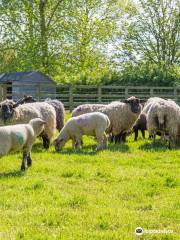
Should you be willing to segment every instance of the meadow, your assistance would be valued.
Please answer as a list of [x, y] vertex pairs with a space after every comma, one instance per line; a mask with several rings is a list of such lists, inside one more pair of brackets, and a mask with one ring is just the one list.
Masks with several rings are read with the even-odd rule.
[[[180, 149], [169, 150], [166, 146], [162, 145], [159, 141], [154, 146], [149, 139], [142, 140], [140, 135], [138, 142], [134, 142], [131, 136], [126, 144], [109, 144], [108, 149], [100, 152], [95, 152], [95, 147], [96, 143], [92, 137], [84, 137], [84, 148], [78, 151], [72, 150], [70, 141], [66, 146], [62, 152], [56, 153], [53, 146], [47, 151], [43, 149], [38, 139], [32, 150], [33, 165], [25, 172], [19, 171], [21, 163], [21, 153], [10, 154], [1, 158], [0, 169], [0, 239], [4, 240], [8, 239], [43, 240], [49, 239], [70, 240], [129, 240], [140, 239], [157, 240], [180, 239], [180, 202], [179, 198], [180, 194], [180, 174], [179, 170], [180, 156]], [[136, 236], [135, 231], [136, 226], [151, 230], [171, 230], [172, 232], [168, 234], [161, 233], [156, 234], [144, 233], [140, 236]]]

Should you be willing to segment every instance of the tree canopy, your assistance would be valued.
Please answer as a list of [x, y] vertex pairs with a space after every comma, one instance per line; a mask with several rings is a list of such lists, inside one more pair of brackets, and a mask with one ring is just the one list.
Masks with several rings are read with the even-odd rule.
[[16, 0], [0, 0], [0, 72], [29, 71], [33, 70], [40, 71], [47, 74], [60, 83], [102, 84], [145, 85], [178, 85], [180, 81], [180, 2], [177, 0], [138, 0], [134, 1], [104, 0], [24, 0], [20, 1]]

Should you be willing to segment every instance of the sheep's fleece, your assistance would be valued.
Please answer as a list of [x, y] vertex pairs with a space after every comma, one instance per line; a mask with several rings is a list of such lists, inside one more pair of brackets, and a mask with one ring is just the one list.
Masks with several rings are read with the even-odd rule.
[[78, 116], [86, 113], [95, 112], [102, 108], [103, 107], [107, 105], [103, 104], [83, 104], [81, 105], [80, 105], [72, 111], [72, 117]]
[[0, 156], [2, 156], [12, 151], [24, 150], [23, 151], [23, 158], [21, 168], [21, 170], [25, 170], [26, 166], [26, 160], [27, 160], [29, 167], [32, 163], [32, 160], [30, 154], [32, 146], [34, 143], [36, 138], [44, 129], [45, 120], [44, 122], [41, 118], [37, 118], [30, 120], [29, 124], [19, 124], [0, 127]]
[[34, 119], [33, 119], [27, 124], [20, 124], [5, 126], [0, 127], [0, 155], [4, 155], [11, 151], [16, 151], [22, 149], [22, 147], [27, 146], [25, 147], [30, 148], [28, 147], [33, 145], [32, 144], [38, 135], [43, 131], [44, 127], [44, 121], [38, 118]]

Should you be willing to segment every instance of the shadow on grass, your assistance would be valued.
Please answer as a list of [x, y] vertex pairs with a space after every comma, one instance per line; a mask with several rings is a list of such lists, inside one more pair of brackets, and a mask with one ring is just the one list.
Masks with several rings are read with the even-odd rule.
[[[79, 150], [71, 148], [72, 147], [64, 148], [61, 150], [57, 152], [61, 154], [62, 154], [66, 155], [64, 154], [69, 154], [86, 155], [95, 155], [99, 152], [102, 152], [100, 151], [96, 151], [96, 145], [86, 145], [84, 146], [80, 149]], [[107, 148], [104, 150], [107, 150], [113, 152], [130, 152], [130, 149], [128, 145], [124, 144], [109, 144]], [[55, 150], [51, 153], [57, 153]]]
[[159, 141], [155, 142], [157, 143], [149, 142], [151, 143], [146, 143], [140, 146], [139, 147], [140, 150], [149, 151], [153, 151], [160, 152], [169, 150], [168, 145], [166, 144], [164, 144]]
[[42, 146], [44, 145], [40, 142], [36, 143], [33, 145], [33, 147], [32, 151], [37, 153], [41, 153], [45, 151], [48, 151]]
[[61, 149], [63, 150], [58, 151], [58, 152], [54, 150], [52, 153], [54, 154], [59, 153], [63, 155], [71, 154], [84, 155], [88, 155], [92, 156], [97, 154], [99, 152], [97, 151], [96, 150], [96, 145], [88, 145], [84, 146], [80, 149], [74, 149], [70, 147], [66, 148]]
[[124, 143], [118, 143], [114, 144], [109, 144], [107, 150], [111, 151], [112, 152], [123, 152], [121, 153], [126, 152], [130, 152], [130, 149], [128, 145]]
[[19, 177], [23, 176], [24, 174], [25, 173], [20, 170], [15, 170], [17, 171], [13, 171], [2, 173], [0, 173], [0, 179], [6, 178]]

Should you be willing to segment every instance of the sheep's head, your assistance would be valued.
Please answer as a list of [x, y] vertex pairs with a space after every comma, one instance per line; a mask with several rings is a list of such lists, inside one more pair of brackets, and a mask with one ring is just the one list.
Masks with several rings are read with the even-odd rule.
[[46, 122], [47, 121], [45, 121], [40, 118], [37, 118], [30, 120], [29, 124], [31, 125], [34, 130], [34, 131], [36, 135], [37, 136], [38, 136], [43, 132]]
[[140, 113], [141, 111], [141, 106], [139, 98], [137, 98], [133, 96], [129, 98], [124, 101], [125, 103], [130, 104], [131, 108], [131, 111], [134, 113]]
[[3, 103], [1, 106], [1, 112], [3, 120], [6, 121], [11, 118], [12, 118], [14, 111], [14, 104], [10, 102], [8, 103]]
[[56, 151], [57, 151], [61, 150], [64, 146], [66, 142], [67, 141], [63, 138], [58, 139], [58, 138], [54, 140], [54, 146]]

